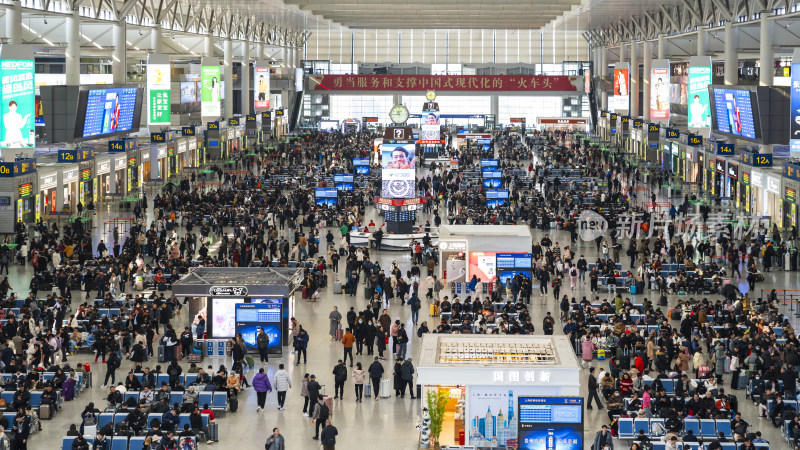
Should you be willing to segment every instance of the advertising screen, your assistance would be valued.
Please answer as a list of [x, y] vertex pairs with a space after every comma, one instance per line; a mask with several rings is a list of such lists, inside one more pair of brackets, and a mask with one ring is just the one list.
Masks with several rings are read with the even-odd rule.
[[617, 110], [628, 111], [629, 105], [629, 69], [614, 69], [614, 109]]
[[422, 116], [424, 121], [421, 126], [421, 130], [419, 136], [419, 140], [426, 141], [441, 141], [440, 115], [439, 111], [423, 111]]
[[269, 67], [262, 67], [254, 66], [254, 87], [255, 91], [254, 107], [257, 110], [266, 110], [270, 108], [270, 80]]
[[651, 90], [650, 99], [650, 110], [652, 119], [669, 119], [670, 111], [670, 77], [668, 68], [653, 68], [651, 71], [651, 77], [650, 86]]
[[256, 337], [262, 329], [269, 337], [268, 353], [281, 354], [281, 327], [282, 305], [279, 303], [251, 303], [249, 304], [235, 304], [235, 333], [241, 333], [247, 350], [257, 351]]
[[231, 338], [235, 336], [236, 327], [235, 326], [235, 307], [237, 303], [244, 303], [244, 298], [217, 297], [213, 297], [211, 305], [212, 312], [213, 334], [213, 338]]
[[346, 182], [342, 183], [336, 183], [334, 188], [338, 191], [350, 191], [354, 190], [354, 184], [351, 182]]
[[381, 148], [382, 152], [382, 197], [387, 198], [399, 199], [404, 198], [413, 198], [415, 195], [415, 168], [416, 164], [415, 149], [415, 143], [384, 143]]
[[[499, 166], [499, 160], [495, 159], [481, 159], [480, 163], [480, 167], [482, 168], [497, 167]], [[480, 144], [481, 140], [479, 140]]]
[[502, 178], [502, 171], [498, 170], [483, 170], [482, 173], [482, 178]]
[[319, 127], [320, 131], [324, 131], [333, 132], [338, 131], [339, 127], [339, 122], [334, 120], [321, 120], [319, 124]]
[[477, 276], [480, 282], [494, 282], [497, 274], [496, 263], [496, 252], [469, 252], [468, 271], [468, 279], [471, 279], [473, 275]]
[[366, 175], [370, 173], [370, 158], [353, 158], [354, 173], [361, 175]]
[[519, 409], [518, 450], [548, 450], [552, 449], [565, 450], [584, 450], [583, 433], [583, 398], [563, 397], [519, 397]]
[[35, 147], [36, 102], [34, 80], [34, 60], [1, 60], [0, 65], [0, 77], [2, 81], [2, 97], [0, 111], [3, 120], [0, 141], [0, 148], [16, 148]]
[[126, 87], [122, 88], [92, 89], [81, 91], [78, 104], [78, 113], [76, 119], [76, 131], [75, 135], [76, 139], [88, 138], [138, 131], [140, 120], [142, 98], [142, 93], [140, 89], [133, 87]]
[[147, 70], [148, 108], [148, 123], [151, 125], [170, 125], [171, 103], [171, 84], [170, 64], [147, 64]]
[[502, 186], [502, 178], [483, 178], [482, 183], [484, 188], [491, 188], [495, 189], [503, 187]]
[[506, 204], [509, 197], [509, 193], [508, 189], [487, 189], [486, 194], [486, 199], [487, 207], [491, 208], [494, 207], [504, 205]]
[[800, 62], [792, 63], [790, 94], [790, 153], [794, 156], [800, 152]]
[[334, 205], [338, 203], [338, 192], [336, 188], [315, 188], [315, 203], [318, 205]]
[[695, 128], [709, 128], [711, 120], [711, 115], [709, 101], [708, 87], [711, 82], [711, 67], [699, 67], [688, 67], [688, 93], [689, 97], [688, 102], [688, 126]]
[[347, 182], [352, 183], [354, 180], [354, 176], [349, 174], [334, 174], [334, 182], [337, 183], [342, 183]]
[[524, 276], [532, 280], [532, 254], [528, 253], [498, 253], [496, 256], [496, 265], [499, 279], [506, 286], [512, 278], [519, 274]]
[[715, 129], [720, 132], [755, 140], [761, 137], [760, 126], [760, 121], [756, 111], [754, 115], [753, 107], [754, 103], [752, 100], [750, 91], [742, 89], [735, 89], [713, 88], [713, 93], [714, 99], [713, 103], [716, 122]]
[[588, 94], [591, 90], [591, 72], [589, 69], [585, 69], [584, 72], [584, 83], [585, 81], [584, 92]]
[[220, 65], [213, 66], [201, 66], [201, 115], [204, 117], [213, 117], [220, 116], [221, 112], [221, 86]]

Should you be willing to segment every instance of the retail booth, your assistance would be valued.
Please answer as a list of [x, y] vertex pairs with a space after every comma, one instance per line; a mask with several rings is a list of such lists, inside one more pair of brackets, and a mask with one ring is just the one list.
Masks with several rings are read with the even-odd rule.
[[481, 283], [492, 287], [499, 276], [504, 283], [518, 273], [528, 276], [533, 281], [531, 246], [532, 240], [529, 227], [522, 225], [495, 226], [491, 225], [456, 225], [442, 224], [439, 228], [439, 263], [440, 277], [444, 284], [454, 289], [461, 283], [469, 282], [473, 275], [477, 276]]
[[421, 343], [417, 367], [417, 383], [422, 389], [422, 406], [427, 407], [427, 392], [439, 392], [446, 396], [445, 416], [439, 440], [441, 446], [476, 448], [543, 448], [565, 450], [589, 449], [594, 434], [584, 436], [584, 419], [583, 400], [580, 396], [581, 379], [578, 362], [567, 337], [559, 336], [469, 334], [425, 334]]
[[300, 288], [303, 278], [303, 270], [298, 268], [248, 267], [198, 267], [178, 281], [172, 284], [172, 293], [178, 297], [188, 297], [189, 313], [196, 317], [204, 317], [206, 321], [205, 335], [210, 342], [221, 342], [224, 349], [224, 342], [239, 334], [243, 336], [248, 351], [257, 351], [255, 340], [256, 334], [263, 329], [270, 337], [269, 352], [278, 354], [282, 353], [282, 346], [290, 345], [290, 319], [294, 314], [295, 291]]
[[14, 225], [18, 221], [28, 224], [34, 223], [37, 207], [36, 202], [38, 179], [36, 161], [32, 159], [22, 159], [12, 162], [0, 162], [0, 212], [0, 233], [14, 233]]

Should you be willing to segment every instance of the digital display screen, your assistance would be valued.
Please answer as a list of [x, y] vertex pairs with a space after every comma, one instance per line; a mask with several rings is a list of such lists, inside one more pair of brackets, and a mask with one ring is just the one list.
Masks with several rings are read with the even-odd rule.
[[519, 274], [524, 276], [532, 280], [532, 274], [531, 270], [498, 270], [498, 277], [503, 284], [503, 285], [507, 286], [514, 277]]
[[501, 188], [502, 186], [502, 178], [484, 178], [482, 181], [483, 186], [486, 188]]
[[580, 450], [584, 449], [583, 434], [583, 398], [529, 397], [519, 397], [518, 450], [548, 450], [552, 449], [565, 450]]
[[496, 207], [505, 205], [508, 201], [500, 199], [496, 199], [494, 200], [487, 200], [486, 204], [488, 208], [496, 208]]
[[134, 87], [124, 88], [92, 89], [81, 92], [78, 108], [78, 119], [82, 111], [84, 115], [82, 120], [76, 120], [76, 138], [87, 138], [137, 131], [139, 127], [141, 104], [141, 94], [140, 89]]
[[689, 85], [688, 90], [689, 99], [688, 112], [688, 126], [695, 128], [709, 128], [711, 116], [708, 87], [712, 80], [711, 67], [705, 66], [694, 66], [688, 68], [688, 81]]
[[334, 199], [338, 198], [338, 193], [336, 189], [326, 188], [315, 188], [315, 198], [319, 199], [322, 198], [334, 198]]
[[[481, 158], [480, 163], [481, 168], [494, 167], [498, 167], [499, 165], [499, 160], [495, 159], [482, 159]], [[478, 142], [481, 145], [489, 145], [491, 141], [489, 140], [479, 139]]]
[[354, 158], [353, 161], [353, 165], [356, 166], [369, 166], [370, 164], [370, 159], [368, 158]]
[[413, 198], [416, 193], [415, 185], [416, 183], [416, 159], [415, 154], [416, 148], [415, 143], [384, 143], [382, 146], [382, 188], [381, 197], [394, 199]]
[[355, 180], [353, 175], [345, 174], [334, 174], [334, 182], [339, 183], [344, 183], [346, 182], [351, 183]]
[[502, 171], [498, 170], [497, 171], [489, 170], [485, 170], [483, 171], [482, 172], [482, 177], [485, 178], [502, 178]]
[[473, 275], [477, 276], [480, 282], [494, 282], [497, 274], [496, 259], [496, 253], [492, 252], [469, 252], [468, 269], [468, 277], [470, 280]]
[[757, 132], [757, 128], [760, 128], [760, 120], [754, 116], [753, 105], [750, 90], [713, 88], [714, 104], [717, 131], [747, 138], [755, 140], [760, 138], [760, 132]]
[[486, 191], [486, 199], [509, 199], [509, 191], [506, 189], [490, 189]]
[[337, 191], [352, 191], [354, 188], [354, 184], [352, 183], [336, 183], [335, 187]]
[[319, 126], [320, 131], [327, 131], [329, 132], [338, 131], [339, 127], [339, 122], [334, 120], [321, 120]]
[[212, 330], [214, 338], [231, 338], [235, 336], [236, 329], [235, 326], [235, 308], [237, 303], [244, 303], [244, 298], [214, 297], [211, 300], [211, 309], [213, 329]]
[[248, 304], [235, 304], [235, 333], [241, 333], [247, 350], [257, 351], [257, 338], [258, 334], [262, 329], [269, 337], [268, 353], [281, 353], [281, 333], [282, 305], [279, 303], [252, 303]]
[[338, 204], [338, 199], [332, 198], [319, 198], [315, 200], [315, 204], [320, 206], [327, 205], [334, 205]]
[[368, 166], [354, 166], [354, 170], [356, 174], [361, 175], [368, 175], [370, 172], [370, 167]]
[[498, 270], [504, 269], [525, 268], [532, 268], [532, 254], [526, 253], [499, 253], [496, 255], [497, 261], [497, 266]]

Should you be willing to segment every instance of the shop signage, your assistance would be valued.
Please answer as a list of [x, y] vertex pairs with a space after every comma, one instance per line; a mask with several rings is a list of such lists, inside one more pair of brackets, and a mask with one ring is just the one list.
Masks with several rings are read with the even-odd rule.
[[377, 123], [378, 121], [378, 117], [362, 117], [362, 122], [369, 123]]
[[785, 194], [784, 196], [785, 200], [791, 203], [796, 203], [796, 190], [792, 188], [786, 187], [785, 190]]
[[0, 162], [0, 177], [12, 177], [36, 172], [36, 162], [32, 158], [13, 162]]
[[106, 162], [98, 165], [98, 173], [105, 173], [109, 171], [110, 167], [110, 162]]
[[678, 129], [669, 128], [665, 128], [665, 138], [670, 139], [679, 139], [680, 134]]
[[634, 119], [633, 122], [633, 128], [641, 129], [643, 127], [644, 121], [641, 119]]
[[71, 170], [64, 173], [64, 182], [72, 182], [77, 180], [77, 170]]
[[467, 248], [467, 241], [449, 241], [441, 240], [439, 246], [440, 250], [444, 251], [453, 252], [466, 252]]
[[125, 168], [125, 160], [122, 158], [118, 159], [116, 159], [114, 165], [116, 170]]
[[92, 170], [89, 168], [85, 169], [84, 168], [81, 172], [81, 180], [83, 181], [90, 180], [92, 177]]
[[[510, 123], [523, 124], [527, 123], [526, 122], [526, 118], [510, 118]], [[540, 123], [544, 123], [546, 122], [541, 122], [540, 120]]]
[[196, 131], [194, 126], [186, 126], [181, 129], [182, 136], [194, 136], [196, 135]]
[[213, 286], [209, 288], [209, 295], [214, 296], [243, 296], [247, 295], [248, 291], [247, 287], [243, 286]]
[[577, 92], [585, 90], [583, 77], [573, 76], [540, 76], [502, 75], [312, 75], [308, 77], [314, 82], [314, 90], [319, 91], [353, 90], [360, 91], [424, 91], [430, 89], [441, 91], [559, 91]]
[[718, 141], [714, 143], [715, 153], [717, 155], [733, 156], [735, 148], [734, 144], [725, 143], [725, 142]]
[[750, 183], [750, 174], [747, 172], [742, 172], [742, 174], [740, 182], [745, 185], [749, 185]]
[[724, 173], [725, 171], [725, 161], [721, 159], [717, 158], [716, 160], [715, 158], [715, 171], [718, 173]]
[[660, 126], [657, 124], [652, 123], [648, 124], [648, 132], [651, 133], [659, 133], [660, 129]]
[[27, 197], [31, 195], [33, 191], [33, 187], [31, 183], [27, 183], [20, 185], [18, 189], [19, 197], [22, 198]]
[[492, 372], [492, 382], [497, 383], [502, 383], [506, 384], [511, 383], [551, 383], [551, 372], [548, 370], [526, 370], [522, 371], [518, 370], [496, 370]]
[[46, 187], [50, 187], [56, 183], [57, 179], [56, 175], [50, 175], [41, 179], [40, 184], [43, 187], [48, 186]]
[[783, 164], [783, 168], [782, 172], [784, 177], [788, 178], [793, 180], [800, 181], [800, 165], [784, 162]]
[[763, 180], [762, 182], [763, 177], [761, 173], [759, 172], [753, 171], [751, 174], [751, 182], [754, 187], [763, 187]]
[[767, 176], [767, 188], [766, 186], [767, 191], [774, 194], [779, 195], [780, 181], [780, 179], [776, 177], [771, 176]]
[[238, 126], [240, 123], [240, 119], [238, 118], [232, 118], [228, 119], [228, 125], [231, 126]]
[[728, 162], [727, 167], [727, 172], [729, 177], [734, 179], [738, 179], [738, 167], [735, 163]]
[[743, 164], [751, 166], [760, 167], [771, 167], [773, 164], [773, 154], [763, 154], [742, 150], [740, 154], [740, 160]]

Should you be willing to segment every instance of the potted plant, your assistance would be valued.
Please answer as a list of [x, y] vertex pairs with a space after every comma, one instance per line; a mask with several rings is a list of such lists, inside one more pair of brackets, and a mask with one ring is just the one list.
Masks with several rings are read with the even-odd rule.
[[446, 393], [437, 389], [432, 389], [427, 392], [426, 397], [428, 413], [430, 417], [430, 427], [435, 449], [439, 449], [439, 437], [441, 432], [445, 414], [445, 410], [448, 399], [448, 397]]

